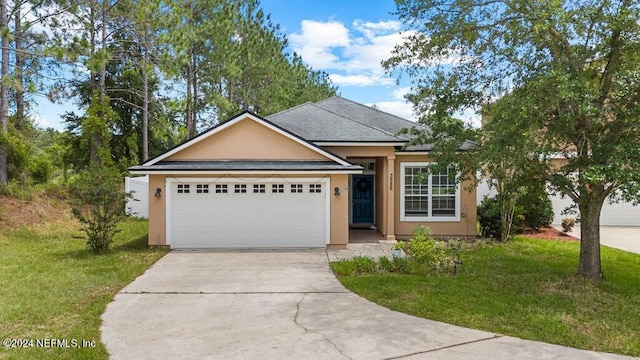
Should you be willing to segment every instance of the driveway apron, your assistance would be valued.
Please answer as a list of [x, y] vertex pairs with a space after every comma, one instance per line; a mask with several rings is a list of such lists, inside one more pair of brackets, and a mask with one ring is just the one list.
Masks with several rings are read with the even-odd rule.
[[326, 252], [322, 250], [296, 251], [269, 251], [171, 252], [117, 294], [102, 316], [102, 339], [112, 359], [397, 359], [626, 359], [626, 357], [580, 350], [508, 337], [419, 318], [390, 310], [372, 303], [346, 290], [330, 271]]

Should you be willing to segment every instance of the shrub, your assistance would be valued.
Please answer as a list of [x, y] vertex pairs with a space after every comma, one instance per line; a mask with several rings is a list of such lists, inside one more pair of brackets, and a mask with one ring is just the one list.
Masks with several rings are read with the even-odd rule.
[[373, 258], [365, 256], [356, 256], [352, 259], [355, 265], [355, 270], [357, 274], [363, 274], [372, 273], [376, 272], [378, 267], [376, 262]]
[[[515, 233], [519, 233], [525, 230], [525, 228], [538, 229], [550, 225], [553, 220], [554, 214], [552, 204], [544, 189], [534, 189], [518, 199], [516, 203], [511, 231]], [[501, 239], [501, 204], [498, 196], [494, 197], [485, 197], [477, 209], [481, 235], [486, 238]]]
[[28, 171], [31, 178], [36, 184], [41, 184], [45, 183], [49, 181], [53, 173], [54, 169], [54, 165], [48, 157], [44, 156], [32, 156], [28, 167]]
[[355, 262], [349, 259], [341, 259], [337, 261], [331, 262], [330, 266], [331, 268], [337, 276], [344, 276], [351, 275], [356, 273], [356, 267]]
[[571, 231], [575, 225], [576, 221], [574, 218], [563, 218], [562, 221], [561, 226], [563, 231], [561, 232], [565, 234]]
[[411, 273], [425, 273], [426, 269], [431, 269], [436, 272], [455, 268], [457, 262], [461, 251], [461, 247], [459, 242], [454, 242], [450, 245], [446, 242], [433, 239], [431, 229], [425, 226], [419, 226], [413, 231], [413, 236], [406, 247], [415, 266]]
[[481, 235], [486, 238], [499, 239], [501, 238], [501, 207], [500, 203], [496, 197], [485, 197], [477, 208], [477, 212]]
[[124, 191], [124, 187], [120, 175], [114, 168], [104, 167], [97, 169], [93, 169], [82, 171], [71, 185], [71, 190], [73, 207], [72, 211], [75, 217], [82, 223], [88, 247], [95, 253], [107, 252], [114, 236], [118, 232], [117, 225], [125, 216], [125, 207], [127, 196]]
[[551, 224], [553, 220], [554, 214], [552, 203], [543, 186], [537, 186], [518, 199], [517, 206], [521, 208], [522, 212], [524, 225], [528, 228], [537, 230]]

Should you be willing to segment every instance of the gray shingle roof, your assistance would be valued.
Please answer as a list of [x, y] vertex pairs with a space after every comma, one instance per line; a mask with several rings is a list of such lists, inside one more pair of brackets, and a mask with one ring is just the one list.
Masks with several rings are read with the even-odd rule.
[[[316, 103], [316, 105], [326, 110], [349, 118], [353, 121], [359, 122], [388, 133], [395, 135], [403, 129], [414, 127], [423, 128], [423, 125], [408, 120], [370, 107], [338, 96], [335, 96]], [[402, 135], [402, 139], [408, 139], [407, 135]]]
[[400, 130], [414, 126], [422, 126], [415, 123], [381, 111], [336, 96], [316, 103], [308, 103], [268, 116], [268, 120], [305, 139], [314, 142], [391, 142], [404, 143], [408, 138], [404, 135], [396, 135]]
[[331, 161], [263, 161], [241, 160], [225, 160], [221, 161], [161, 161], [155, 164], [148, 166], [144, 166], [140, 165], [129, 168], [130, 171], [159, 171], [227, 171], [231, 172], [236, 171], [325, 171], [329, 172], [334, 171], [361, 171], [363, 167], [355, 165], [344, 165]]

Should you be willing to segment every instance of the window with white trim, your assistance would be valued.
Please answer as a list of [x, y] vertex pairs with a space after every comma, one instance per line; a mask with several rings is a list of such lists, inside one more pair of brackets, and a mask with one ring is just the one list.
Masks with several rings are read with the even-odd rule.
[[247, 193], [247, 185], [245, 184], [235, 184], [234, 187], [234, 193]]
[[272, 193], [284, 193], [284, 184], [272, 184]]
[[460, 191], [455, 179], [454, 169], [450, 167], [443, 172], [431, 173], [428, 167], [430, 163], [411, 163], [401, 163], [401, 221], [458, 221], [460, 217]]
[[302, 193], [303, 191], [303, 185], [301, 184], [291, 184], [290, 187], [291, 193]]
[[322, 191], [322, 184], [310, 184], [309, 187], [309, 192], [312, 193], [321, 193]]
[[180, 194], [186, 194], [190, 192], [190, 185], [188, 184], [178, 184], [177, 187], [177, 193]]
[[196, 187], [196, 193], [202, 194], [206, 194], [209, 193], [209, 185], [207, 184], [197, 184]]
[[226, 184], [216, 184], [215, 187], [215, 193], [219, 194], [224, 193], [228, 193], [228, 185]]
[[265, 184], [254, 184], [253, 187], [253, 193], [264, 193], [266, 192], [266, 188]]

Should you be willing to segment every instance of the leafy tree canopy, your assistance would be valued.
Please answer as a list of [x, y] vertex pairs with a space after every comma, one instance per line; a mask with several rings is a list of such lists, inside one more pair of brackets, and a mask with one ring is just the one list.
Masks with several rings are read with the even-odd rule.
[[[596, 279], [602, 278], [599, 245], [599, 216], [603, 202], [608, 198], [638, 201], [640, 194], [640, 85], [640, 3], [630, 0], [529, 1], [525, 0], [396, 0], [399, 16], [413, 30], [384, 65], [389, 70], [408, 75], [413, 81], [414, 91], [409, 97], [422, 117], [422, 121], [431, 127], [431, 134], [422, 134], [421, 140], [435, 140], [437, 156], [459, 163], [461, 168], [468, 171], [491, 164], [495, 167], [507, 163], [511, 172], [501, 174], [531, 182], [545, 181], [577, 203], [581, 218], [581, 251], [578, 273]], [[467, 108], [483, 109], [483, 115], [489, 120], [481, 130], [452, 120], [451, 115]], [[467, 139], [475, 140], [479, 146], [463, 155], [455, 150]]]

